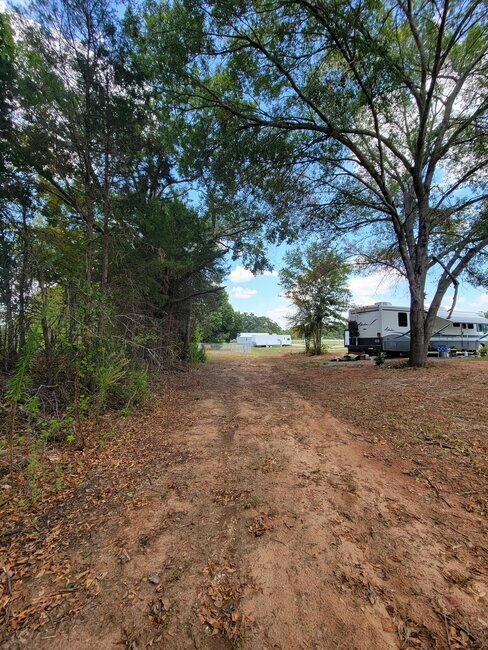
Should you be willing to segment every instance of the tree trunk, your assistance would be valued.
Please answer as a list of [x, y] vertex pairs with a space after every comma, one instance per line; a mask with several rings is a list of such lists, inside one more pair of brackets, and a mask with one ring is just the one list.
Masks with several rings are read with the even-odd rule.
[[45, 284], [43, 271], [40, 268], [39, 273], [39, 287], [42, 301], [41, 310], [41, 325], [43, 336], [47, 369], [47, 373], [49, 374], [51, 365], [52, 351], [50, 331], [47, 315], [48, 311], [48, 300], [47, 289]]
[[316, 329], [316, 354], [321, 356], [322, 352], [322, 321], [321, 319], [317, 322]]
[[22, 210], [22, 234], [21, 271], [19, 281], [19, 314], [18, 318], [19, 344], [19, 353], [24, 348], [26, 340], [26, 298], [28, 286], [29, 236], [27, 221], [27, 208], [24, 206]]
[[5, 306], [5, 344], [4, 367], [8, 372], [14, 364], [15, 360], [15, 334], [13, 306], [12, 279], [12, 274], [13, 260], [11, 256], [11, 251], [2, 223], [1, 239], [0, 243], [1, 247], [1, 268], [0, 287], [1, 297]]
[[428, 342], [425, 339], [425, 317], [424, 300], [411, 293], [410, 320], [410, 348], [409, 365], [415, 367], [425, 367], [427, 358]]
[[191, 360], [191, 309], [189, 305], [187, 313], [185, 316], [184, 334], [183, 343], [183, 358], [186, 362]]
[[9, 280], [4, 292], [5, 298], [5, 316], [6, 338], [5, 370], [9, 371], [15, 362], [15, 336], [14, 321], [12, 305], [12, 293]]
[[103, 332], [105, 316], [106, 302], [106, 297], [108, 285], [109, 265], [109, 253], [110, 247], [109, 230], [109, 211], [110, 209], [106, 201], [104, 203], [104, 226], [102, 246], [102, 269], [100, 290], [101, 292], [101, 300], [98, 324], [98, 335], [101, 336]]
[[[108, 286], [110, 242], [109, 230], [111, 210], [110, 201], [110, 181], [109, 174], [111, 146], [108, 109], [105, 113], [104, 163], [104, 177], [102, 191], [103, 215], [102, 265], [101, 282], [101, 306], [99, 315], [98, 332], [100, 337], [103, 332], [106, 305], [105, 302]], [[105, 91], [107, 99], [110, 91], [108, 74], [105, 81]]]
[[88, 348], [92, 339], [93, 319], [93, 269], [94, 247], [94, 234], [95, 218], [91, 184], [88, 176], [85, 180], [86, 208], [86, 228], [85, 235], [86, 239], [85, 246], [85, 269], [86, 291], [84, 298], [85, 306], [83, 340], [84, 346]]

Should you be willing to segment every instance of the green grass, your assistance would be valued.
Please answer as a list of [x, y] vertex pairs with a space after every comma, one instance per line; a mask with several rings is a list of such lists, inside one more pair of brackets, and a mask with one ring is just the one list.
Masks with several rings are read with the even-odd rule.
[[[276, 357], [280, 357], [298, 353], [303, 353], [305, 349], [303, 340], [294, 339], [292, 346], [277, 347], [250, 347], [249, 352], [243, 353], [243, 346], [236, 344], [220, 344], [220, 347], [216, 349], [211, 349], [209, 343], [206, 351], [209, 361], [225, 358], [245, 358], [253, 357], [257, 358]], [[346, 351], [342, 339], [323, 339], [323, 343], [327, 346], [326, 352], [335, 355], [343, 355]]]

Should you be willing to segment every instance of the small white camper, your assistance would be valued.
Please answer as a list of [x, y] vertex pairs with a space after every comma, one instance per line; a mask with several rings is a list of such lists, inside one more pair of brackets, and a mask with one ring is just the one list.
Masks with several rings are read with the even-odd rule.
[[292, 344], [291, 336], [289, 335], [277, 335], [278, 337], [281, 341], [282, 346], [291, 346]]
[[[408, 307], [395, 306], [388, 302], [378, 302], [373, 305], [354, 308], [349, 311], [349, 326], [345, 333], [345, 344], [350, 352], [371, 352], [382, 351], [386, 353], [408, 353], [410, 349], [410, 311]], [[449, 350], [456, 350], [477, 352], [483, 344], [488, 345], [488, 319], [474, 313], [455, 311], [449, 316], [448, 311], [440, 309], [436, 318], [433, 332], [429, 345], [429, 351], [438, 351], [440, 346], [445, 346]]]
[[291, 345], [291, 337], [288, 335], [281, 335], [265, 333], [242, 333], [237, 336], [236, 342], [239, 344], [250, 345], [257, 347], [266, 347]]

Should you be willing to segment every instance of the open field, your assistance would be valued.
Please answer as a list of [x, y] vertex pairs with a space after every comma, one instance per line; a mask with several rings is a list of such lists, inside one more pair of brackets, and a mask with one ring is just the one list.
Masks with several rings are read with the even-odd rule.
[[396, 361], [379, 368], [372, 362], [333, 364], [288, 351], [268, 351], [249, 355], [209, 352], [210, 362], [193, 371], [172, 375], [156, 383], [154, 406], [129, 418], [105, 416], [99, 423], [87, 424], [84, 450], [61, 447], [46, 458], [45, 480], [66, 474], [63, 490], [49, 492], [39, 477], [40, 497], [26, 510], [14, 499], [3, 506], [0, 566], [4, 566], [0, 607], [4, 617], [0, 635], [3, 648], [210, 648], [281, 649], [486, 648], [488, 643], [488, 421], [487, 416], [488, 362], [465, 359], [432, 361], [427, 369], [413, 370]]
[[[264, 356], [277, 357], [287, 356], [292, 353], [303, 353], [305, 349], [304, 340], [294, 339], [291, 346], [277, 347], [279, 346], [267, 347], [258, 347], [250, 346], [245, 348], [243, 345], [235, 344], [205, 344], [206, 352], [209, 359], [213, 360], [218, 359], [229, 358], [229, 355], [236, 358], [243, 356], [260, 357]], [[347, 350], [342, 339], [324, 339], [323, 344], [327, 347], [327, 351], [334, 355], [344, 354]]]

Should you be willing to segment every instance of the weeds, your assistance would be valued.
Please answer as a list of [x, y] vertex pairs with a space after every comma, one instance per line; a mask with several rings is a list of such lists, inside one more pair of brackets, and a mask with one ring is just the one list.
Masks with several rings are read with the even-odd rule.
[[21, 355], [16, 369], [7, 385], [6, 398], [7, 405], [9, 409], [9, 414], [7, 428], [7, 442], [9, 449], [9, 457], [10, 473], [12, 476], [14, 462], [13, 451], [16, 423], [17, 410], [24, 393], [26, 387], [29, 382], [30, 378], [29, 374], [38, 345], [38, 339], [36, 331], [31, 331]]
[[259, 498], [255, 495], [254, 495], [249, 499], [243, 500], [241, 503], [241, 507], [243, 510], [247, 510], [252, 508], [256, 508], [259, 504]]
[[358, 490], [358, 487], [356, 483], [352, 477], [348, 476], [345, 480], [345, 484], [347, 491], [348, 491], [353, 494], [356, 494]]
[[111, 352], [97, 365], [93, 374], [95, 382], [94, 409], [95, 415], [98, 416], [107, 399], [110, 389], [125, 376], [128, 360], [119, 353]]

